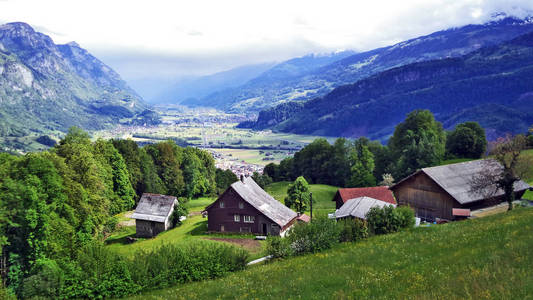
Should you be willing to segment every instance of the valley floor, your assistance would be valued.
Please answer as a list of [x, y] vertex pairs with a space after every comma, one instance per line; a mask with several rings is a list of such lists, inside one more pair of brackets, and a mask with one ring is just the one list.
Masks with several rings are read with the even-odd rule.
[[130, 299], [327, 299], [379, 298], [384, 299], [531, 299], [533, 291], [533, 257], [530, 252], [533, 247], [533, 208], [519, 208], [513, 211], [487, 217], [429, 227], [418, 228], [405, 232], [374, 237], [355, 243], [342, 244], [331, 250], [311, 255], [277, 261], [253, 267], [220, 279], [181, 285], [132, 297]]

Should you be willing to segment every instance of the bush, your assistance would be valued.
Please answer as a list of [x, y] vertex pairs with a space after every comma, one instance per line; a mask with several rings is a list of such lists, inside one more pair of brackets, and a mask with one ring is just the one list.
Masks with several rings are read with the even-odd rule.
[[325, 217], [314, 218], [311, 223], [303, 223], [297, 224], [289, 231], [287, 238], [290, 244], [291, 251], [296, 255], [319, 252], [330, 248], [339, 241], [340, 232], [339, 228], [336, 224], [335, 220], [329, 219]]
[[358, 219], [347, 219], [343, 220], [339, 220], [337, 224], [340, 226], [340, 242], [354, 242], [368, 237], [368, 227], [366, 221]]
[[216, 278], [231, 272], [244, 269], [249, 254], [245, 250], [237, 248], [233, 246], [215, 243], [206, 242], [202, 243], [194, 243], [187, 246], [164, 245], [159, 248], [152, 251], [143, 251], [136, 253], [135, 258], [131, 263], [130, 268], [132, 271], [134, 282], [138, 284], [143, 289], [152, 289], [164, 287], [172, 284]]
[[382, 208], [376, 207], [372, 207], [366, 216], [367, 221], [369, 227], [374, 234], [384, 234], [396, 232], [402, 229], [411, 227], [414, 223], [414, 212], [408, 207], [401, 207], [395, 208], [391, 205], [387, 205]]
[[108, 249], [99, 243], [92, 243], [82, 249], [76, 261], [58, 263], [48, 260], [39, 261], [35, 268], [35, 274], [24, 279], [23, 298], [40, 297], [67, 299], [72, 298], [95, 299], [123, 297], [144, 290], [164, 287], [172, 284], [216, 278], [230, 272], [244, 269], [249, 254], [244, 250], [228, 245], [211, 242], [196, 243], [186, 246], [164, 245], [151, 251], [137, 252], [132, 260], [128, 260]]
[[412, 228], [415, 224], [415, 214], [412, 208], [411, 208], [407, 206], [400, 206], [395, 209], [396, 213], [398, 213], [399, 217], [400, 225], [399, 223], [400, 228], [404, 229], [405, 228]]
[[274, 237], [269, 238], [267, 241], [267, 253], [273, 257], [276, 258], [281, 258], [290, 256], [294, 253], [292, 253], [289, 240], [279, 237], [274, 236]]

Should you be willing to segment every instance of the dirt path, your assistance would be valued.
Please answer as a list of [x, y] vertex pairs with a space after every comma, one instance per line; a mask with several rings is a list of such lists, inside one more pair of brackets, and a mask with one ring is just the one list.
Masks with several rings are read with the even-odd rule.
[[261, 245], [259, 241], [247, 238], [218, 238], [212, 237], [214, 238], [206, 238], [204, 239], [230, 243], [244, 248], [247, 250], [252, 252], [259, 251], [261, 247]]

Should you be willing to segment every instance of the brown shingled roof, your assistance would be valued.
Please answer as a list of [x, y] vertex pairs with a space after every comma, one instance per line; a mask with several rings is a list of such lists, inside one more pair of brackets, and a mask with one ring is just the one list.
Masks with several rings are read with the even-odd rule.
[[396, 204], [396, 201], [392, 193], [387, 186], [379, 186], [377, 187], [351, 188], [342, 188], [338, 190], [340, 196], [344, 203], [351, 199], [362, 197], [368, 197], [372, 198], [393, 204]]

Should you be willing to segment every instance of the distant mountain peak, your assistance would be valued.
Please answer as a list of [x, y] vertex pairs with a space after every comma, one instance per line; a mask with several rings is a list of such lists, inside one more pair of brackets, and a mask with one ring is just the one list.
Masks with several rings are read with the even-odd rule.
[[28, 24], [24, 22], [10, 22], [12, 23], [8, 23], [0, 25], [0, 30], [23, 30], [31, 32], [35, 32], [33, 28]]
[[64, 45], [66, 45], [72, 47], [81, 48], [81, 47], [77, 42], [73, 41], [70, 42]]

